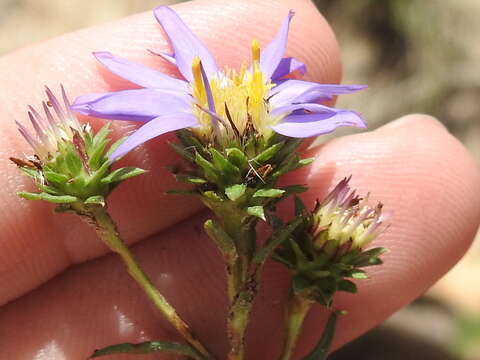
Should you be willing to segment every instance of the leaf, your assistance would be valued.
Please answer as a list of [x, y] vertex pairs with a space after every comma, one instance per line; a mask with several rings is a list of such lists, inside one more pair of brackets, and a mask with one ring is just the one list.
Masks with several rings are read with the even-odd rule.
[[323, 332], [322, 336], [318, 343], [312, 351], [308, 355], [303, 358], [303, 360], [326, 360], [335, 332], [338, 315], [341, 313], [336, 311], [331, 313]]
[[196, 360], [203, 360], [203, 357], [196, 351], [188, 345], [171, 342], [161, 341], [151, 341], [135, 344], [129, 343], [125, 343], [108, 346], [93, 353], [90, 358], [94, 358], [106, 355], [117, 354], [147, 354], [155, 352], [169, 352], [191, 357]]
[[206, 232], [209, 236], [215, 243], [225, 259], [227, 259], [227, 262], [231, 264], [236, 260], [238, 256], [235, 245], [234, 240], [217, 224], [213, 220], [209, 219], [204, 224], [204, 228]]
[[125, 167], [116, 170], [112, 172], [108, 175], [106, 177], [102, 178], [100, 182], [103, 184], [107, 184], [122, 181], [132, 177], [140, 175], [146, 172], [146, 170], [140, 168], [132, 167]]
[[284, 146], [285, 142], [282, 141], [271, 146], [262, 152], [253, 159], [253, 162], [256, 163], [263, 164], [269, 160]]
[[258, 217], [259, 218], [265, 221], [266, 221], [264, 210], [262, 206], [252, 206], [247, 208], [247, 214]]
[[103, 196], [97, 195], [99, 196], [92, 196], [88, 198], [83, 202], [86, 204], [94, 204], [101, 205], [103, 208], [105, 205], [105, 199]]
[[305, 205], [301, 199], [299, 197], [295, 196], [294, 203], [294, 212], [296, 216], [300, 216], [308, 212], [308, 211]]
[[285, 191], [286, 190], [276, 189], [260, 189], [253, 194], [253, 197], [262, 197], [273, 198], [282, 196]]
[[351, 261], [351, 264], [355, 266], [356, 267], [361, 267], [377, 265], [381, 264], [384, 262], [378, 257], [383, 254], [387, 251], [385, 248], [377, 247], [379, 248], [374, 248], [363, 252], [359, 254], [356, 258]]
[[19, 192], [18, 191], [17, 195], [28, 200], [42, 200], [54, 203], [64, 204], [73, 203], [79, 201], [79, 199], [73, 196], [66, 195], [62, 195], [58, 196], [42, 192], [42, 193]]
[[67, 168], [72, 176], [75, 176], [79, 174], [83, 167], [83, 165], [82, 161], [78, 155], [72, 152], [67, 152], [65, 156], [65, 164]]
[[108, 160], [110, 157], [114, 152], [127, 138], [126, 136], [124, 137], [123, 137], [114, 142], [109, 148], [107, 152], [106, 151], [105, 156]]
[[315, 158], [313, 157], [309, 158], [307, 158], [299, 160], [298, 163], [298, 168], [309, 165], [314, 162]]
[[254, 256], [253, 262], [259, 264], [263, 264], [273, 251], [280, 245], [289, 238], [292, 233], [302, 221], [302, 218], [298, 218], [291, 222], [292, 223], [287, 224], [285, 228], [275, 231], [270, 238], [266, 241], [266, 245], [259, 249]]
[[345, 280], [341, 280], [338, 284], [338, 291], [342, 291], [352, 293], [357, 293], [358, 290], [356, 285], [352, 282], [344, 279]]
[[365, 272], [365, 271], [359, 269], [355, 269], [357, 270], [352, 271], [351, 275], [349, 276], [355, 279], [367, 279], [368, 277], [368, 276]]
[[225, 189], [225, 193], [230, 200], [235, 201], [241, 197], [245, 192], [247, 188], [248, 187], [244, 184], [236, 184]]

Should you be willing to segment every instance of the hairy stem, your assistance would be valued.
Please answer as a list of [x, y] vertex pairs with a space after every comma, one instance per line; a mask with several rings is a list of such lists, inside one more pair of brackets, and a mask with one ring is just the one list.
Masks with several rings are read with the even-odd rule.
[[159, 291], [141, 268], [131, 252], [120, 237], [115, 224], [105, 208], [99, 205], [90, 205], [88, 208], [82, 205], [74, 207], [77, 212], [85, 218], [94, 226], [99, 237], [106, 243], [109, 248], [121, 257], [129, 273], [156, 307], [177, 330], [189, 344], [199, 352], [206, 359], [212, 359], [205, 347], [195, 338], [186, 322], [181, 318], [174, 308]]

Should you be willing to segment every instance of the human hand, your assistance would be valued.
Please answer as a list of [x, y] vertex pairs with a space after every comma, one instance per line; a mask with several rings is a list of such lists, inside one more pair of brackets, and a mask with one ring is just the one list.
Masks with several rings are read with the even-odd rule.
[[[0, 303], [5, 304], [0, 310], [0, 355], [8, 359], [84, 359], [95, 349], [114, 343], [178, 338], [173, 329], [158, 316], [113, 254], [84, 263], [107, 252], [88, 225], [69, 215], [54, 215], [51, 205], [17, 199], [15, 192], [28, 183], [7, 160], [9, 156], [28, 151], [13, 122], [25, 118], [25, 104], [38, 105], [44, 83], [55, 89], [62, 82], [71, 96], [92, 92], [112, 91], [133, 86], [99, 68], [90, 53], [97, 50], [106, 50], [159, 69], [165, 64], [145, 50], [167, 49], [167, 43], [154, 19], [149, 13], [61, 37], [14, 53], [0, 60], [3, 83], [0, 96], [5, 119], [0, 125], [4, 137], [1, 141], [0, 177], [6, 185], [0, 192], [4, 215], [0, 220], [2, 231], [0, 243]], [[335, 306], [350, 311], [340, 322], [336, 340], [337, 347], [359, 335], [419, 295], [454, 264], [467, 248], [478, 225], [480, 176], [477, 168], [462, 146], [436, 120], [420, 115], [411, 115], [372, 132], [340, 138], [309, 152], [318, 159], [308, 169], [290, 175], [288, 182], [308, 183], [311, 189], [305, 198], [307, 204], [324, 195], [329, 188], [345, 175], [354, 174], [352, 185], [364, 193], [368, 191], [394, 213], [390, 221], [392, 225], [376, 244], [391, 249], [384, 257], [386, 265], [369, 270], [371, 280], [361, 282], [359, 295], [338, 295]], [[200, 229], [205, 215], [194, 199], [164, 195], [164, 191], [178, 186], [164, 167], [178, 160], [166, 143], [174, 138], [167, 135], [142, 147], [126, 157], [123, 163], [151, 169], [150, 173], [127, 182], [111, 196], [109, 205], [124, 237], [131, 243], [141, 241], [134, 249], [142, 265], [206, 345], [220, 356], [226, 352], [225, 325], [227, 307], [223, 265], [214, 247]], [[290, 8], [297, 12], [290, 34], [288, 53], [306, 62], [310, 80], [331, 83], [340, 81], [339, 57], [333, 34], [311, 3], [291, 0], [279, 3], [206, 1], [184, 4], [176, 8], [195, 33], [201, 36], [223, 64], [238, 67], [240, 59], [247, 58], [248, 45], [253, 37], [266, 44]], [[270, 264], [266, 269], [247, 341], [250, 359], [274, 359], [281, 349], [283, 304], [288, 286], [288, 274], [276, 264]], [[327, 315], [319, 308], [309, 315], [298, 353], [305, 353], [318, 338]], [[120, 133], [130, 126], [123, 122], [115, 122], [115, 130]], [[272, 21], [264, 24], [266, 14]], [[261, 18], [262, 27], [254, 21]]]

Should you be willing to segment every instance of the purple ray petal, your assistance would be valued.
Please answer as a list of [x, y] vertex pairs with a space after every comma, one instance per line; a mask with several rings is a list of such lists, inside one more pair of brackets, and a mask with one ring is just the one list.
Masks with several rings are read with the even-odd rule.
[[108, 93], [98, 94], [89, 94], [78, 97], [71, 107], [76, 112], [86, 115], [108, 119], [140, 121], [148, 121], [159, 116], [171, 113], [186, 112], [191, 111], [192, 105], [190, 95], [161, 89], [135, 89]]
[[289, 25], [290, 21], [294, 14], [294, 11], [289, 11], [289, 13], [285, 19], [279, 31], [273, 41], [269, 43], [261, 53], [260, 60], [260, 66], [262, 71], [267, 78], [271, 78], [272, 75], [279, 65], [284, 55], [286, 49], [288, 34]]
[[273, 73], [271, 77], [274, 81], [282, 78], [283, 77], [296, 71], [300, 72], [302, 75], [306, 73], [306, 65], [302, 62], [292, 57], [282, 59]]
[[286, 117], [282, 122], [271, 127], [276, 132], [283, 135], [296, 138], [305, 138], [333, 132], [337, 127], [346, 126], [350, 126], [362, 128], [366, 128], [366, 124], [359, 114], [352, 111], [344, 110], [337, 110], [336, 114], [325, 113], [301, 115], [291, 115]]
[[158, 56], [170, 63], [174, 65], [176, 65], [176, 61], [175, 56], [174, 54], [168, 54], [164, 52], [156, 52], [152, 50], [147, 50], [152, 54]]
[[289, 114], [295, 111], [300, 110], [304, 110], [317, 113], [322, 113], [335, 114], [338, 110], [324, 105], [313, 103], [303, 103], [301, 104], [297, 104], [287, 105], [275, 108], [269, 113], [273, 116], [285, 114]]
[[212, 75], [218, 71], [217, 65], [213, 56], [200, 40], [196, 37], [175, 12], [170, 8], [166, 6], [159, 6], [154, 11], [154, 15], [163, 28], [169, 39], [172, 46], [178, 69], [187, 80], [192, 81], [193, 77], [191, 68], [194, 57], [198, 56], [201, 60], [209, 80]]
[[129, 81], [146, 88], [155, 88], [170, 89], [180, 91], [187, 91], [187, 84], [185, 81], [171, 77], [162, 73], [140, 64], [121, 58], [113, 56], [110, 52], [95, 52], [94, 55], [98, 61], [113, 73]]
[[110, 157], [110, 161], [112, 162], [123, 156], [136, 147], [153, 138], [169, 132], [185, 128], [198, 126], [197, 118], [193, 115], [188, 113], [174, 113], [171, 114], [160, 116], [146, 123], [131, 135], [116, 149]]
[[278, 106], [282, 106], [294, 103], [306, 103], [331, 99], [334, 95], [349, 94], [366, 88], [368, 86], [362, 85], [349, 85], [327, 84], [323, 84], [299, 80], [288, 80], [270, 90], [270, 102], [274, 107]]

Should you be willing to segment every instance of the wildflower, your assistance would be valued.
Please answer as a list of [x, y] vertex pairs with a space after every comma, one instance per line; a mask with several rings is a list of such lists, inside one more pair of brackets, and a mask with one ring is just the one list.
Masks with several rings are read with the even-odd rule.
[[356, 195], [355, 191], [350, 189], [349, 183], [350, 177], [342, 180], [326, 197], [322, 202], [317, 202], [315, 209], [310, 213], [297, 198], [297, 215], [303, 218], [304, 222], [293, 235], [291, 240], [276, 250], [274, 258], [287, 266], [294, 274], [292, 290], [301, 296], [329, 307], [336, 291], [357, 292], [356, 285], [347, 278], [362, 279], [367, 277], [366, 272], [360, 268], [383, 263], [378, 257], [386, 251], [382, 248], [365, 249], [380, 233], [384, 220], [382, 214], [382, 203], [372, 207], [368, 204], [368, 196], [363, 199]]
[[365, 122], [353, 111], [332, 108], [317, 103], [331, 98], [336, 95], [352, 93], [365, 87], [360, 85], [346, 85], [324, 84], [284, 78], [294, 71], [305, 73], [305, 65], [296, 59], [283, 57], [286, 48], [289, 24], [294, 12], [288, 14], [274, 40], [261, 51], [257, 41], [252, 41], [252, 63], [250, 67], [243, 66], [238, 72], [231, 69], [219, 70], [213, 56], [197, 37], [192, 33], [173, 10], [164, 5], [154, 10], [154, 15], [165, 31], [173, 49], [173, 54], [160, 53], [159, 56], [175, 65], [183, 76], [184, 80], [171, 77], [134, 62], [113, 56], [110, 52], [97, 52], [93, 55], [110, 71], [144, 88], [97, 94], [90, 94], [78, 97], [72, 107], [78, 113], [109, 119], [130, 120], [146, 123], [126, 140], [112, 155], [112, 160], [121, 157], [135, 147], [166, 132], [188, 128], [205, 143], [217, 143], [224, 147], [237, 144], [243, 137], [247, 137], [253, 132], [267, 140], [275, 132], [289, 137], [304, 138], [330, 132], [340, 126], [366, 127]]
[[34, 155], [24, 159], [10, 158], [24, 173], [34, 179], [41, 193], [19, 192], [18, 195], [30, 200], [44, 200], [56, 203], [62, 204], [61, 210], [67, 210], [69, 204], [79, 203], [104, 205], [104, 198], [114, 187], [127, 178], [141, 174], [143, 170], [136, 168], [122, 168], [114, 171], [110, 171], [111, 162], [109, 156], [123, 139], [112, 145], [107, 152], [109, 128], [108, 124], [95, 134], [88, 124], [81, 125], [70, 108], [70, 104], [65, 91], [62, 86], [63, 106], [48, 87], [46, 93], [48, 100], [43, 102], [44, 117], [30, 105], [28, 113], [34, 132], [29, 131], [25, 126], [17, 122], [18, 130], [33, 149]]

